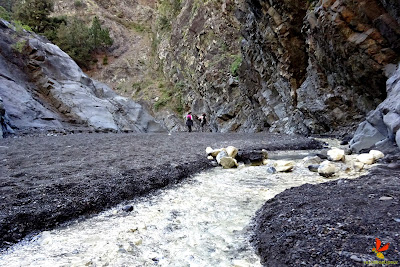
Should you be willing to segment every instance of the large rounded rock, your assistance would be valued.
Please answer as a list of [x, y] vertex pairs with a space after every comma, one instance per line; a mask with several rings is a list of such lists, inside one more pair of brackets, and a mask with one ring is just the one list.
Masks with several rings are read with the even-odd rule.
[[2, 98], [0, 96], [0, 138], [3, 138], [3, 123], [5, 119], [4, 116], [5, 118], [5, 110]]
[[268, 155], [269, 157], [268, 152], [268, 151], [264, 149], [262, 149], [262, 152], [264, 156], [264, 159], [268, 159]]
[[211, 151], [210, 154], [211, 156], [216, 157], [217, 157], [218, 154], [222, 151], [224, 150], [222, 149], [215, 149]]
[[400, 130], [398, 130], [395, 135], [395, 141], [398, 147], [400, 147]]
[[234, 158], [230, 157], [224, 157], [222, 158], [221, 158], [219, 163], [220, 163], [223, 168], [234, 168], [238, 166], [238, 164], [236, 160]]
[[363, 163], [366, 164], [370, 165], [374, 163], [375, 160], [373, 155], [372, 155], [368, 153], [365, 153], [358, 155], [357, 158], [358, 161]]
[[271, 174], [275, 174], [277, 172], [276, 168], [272, 166], [268, 166], [267, 169], [267, 173]]
[[387, 96], [385, 100], [379, 104], [377, 108], [369, 113], [365, 121], [360, 124], [350, 144], [352, 150], [358, 152], [363, 149], [368, 149], [375, 147], [381, 149], [385, 149], [385, 143], [397, 144], [397, 147], [400, 147], [400, 110], [398, 104], [400, 100], [400, 69], [398, 66], [397, 68], [386, 81], [386, 88]]
[[316, 156], [310, 156], [303, 158], [302, 163], [302, 165], [305, 167], [307, 167], [311, 165], [316, 165], [320, 164], [322, 160], [321, 159], [320, 157]]
[[353, 169], [358, 172], [359, 172], [363, 169], [365, 164], [361, 162], [357, 161], [354, 161], [352, 164]]
[[123, 207], [122, 206], [122, 210], [126, 212], [131, 212], [133, 210], [133, 206], [131, 205], [127, 205]]
[[227, 148], [225, 149], [229, 156], [230, 157], [235, 158], [238, 152], [238, 149], [236, 147], [232, 146], [227, 146], [229, 147], [225, 147]]
[[354, 135], [353, 139], [351, 140], [350, 145], [351, 149], [357, 153], [361, 151], [363, 149], [367, 149], [372, 147], [378, 142], [383, 140], [387, 137], [380, 132], [372, 125], [368, 122], [366, 121], [362, 123], [361, 123], [358, 128]]
[[345, 151], [341, 149], [335, 148], [333, 148], [327, 152], [328, 158], [330, 160], [334, 161], [338, 161], [342, 160], [345, 154]]
[[275, 162], [275, 168], [277, 172], [287, 172], [292, 171], [295, 165], [295, 162], [293, 161], [289, 161], [279, 160]]
[[384, 154], [381, 151], [377, 150], [370, 150], [369, 154], [373, 156], [374, 160], [375, 161], [379, 159], [384, 158]]
[[206, 154], [209, 155], [214, 151], [211, 147], [207, 147], [206, 150]]
[[325, 161], [321, 163], [318, 169], [318, 171], [319, 175], [320, 175], [327, 178], [333, 176], [335, 174], [336, 170], [336, 166], [332, 163], [329, 161]]
[[318, 167], [319, 169], [320, 165], [314, 164], [310, 165], [309, 164], [308, 169], [312, 172], [318, 172]]

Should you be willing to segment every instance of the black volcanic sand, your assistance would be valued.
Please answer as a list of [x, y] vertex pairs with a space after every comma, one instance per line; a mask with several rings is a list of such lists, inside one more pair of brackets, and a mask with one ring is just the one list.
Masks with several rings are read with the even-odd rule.
[[[386, 243], [390, 243], [389, 249], [383, 252], [386, 261], [398, 261], [397, 265], [388, 264], [383, 266], [400, 266], [400, 169], [398, 165], [385, 165], [373, 169], [368, 175], [353, 180], [343, 179], [317, 185], [305, 185], [287, 190], [267, 202], [258, 212], [254, 221], [252, 242], [262, 259], [262, 263], [267, 266], [368, 266], [362, 261], [380, 261], [372, 250], [375, 244], [375, 238], [379, 238], [382, 242], [382, 246]], [[393, 199], [379, 200], [383, 197], [390, 197]]]
[[60, 224], [82, 216], [94, 214], [127, 200], [152, 192], [156, 189], [176, 183], [192, 174], [211, 167], [210, 161], [206, 159], [205, 148], [209, 146], [217, 148], [233, 145], [241, 150], [264, 149], [270, 150], [305, 149], [314, 149], [321, 146], [318, 142], [304, 137], [266, 134], [248, 134], [178, 133], [170, 135], [164, 134], [93, 134], [84, 133], [61, 136], [28, 136], [0, 139], [0, 248], [4, 248], [35, 232], [53, 228]]

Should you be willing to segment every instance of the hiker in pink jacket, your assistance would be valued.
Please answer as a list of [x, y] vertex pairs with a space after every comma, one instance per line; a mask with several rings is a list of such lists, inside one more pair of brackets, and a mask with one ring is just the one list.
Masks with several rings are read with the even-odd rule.
[[191, 132], [192, 132], [193, 120], [193, 116], [192, 118], [191, 112], [188, 112], [187, 116], [186, 117], [186, 124], [188, 128], [188, 131]]

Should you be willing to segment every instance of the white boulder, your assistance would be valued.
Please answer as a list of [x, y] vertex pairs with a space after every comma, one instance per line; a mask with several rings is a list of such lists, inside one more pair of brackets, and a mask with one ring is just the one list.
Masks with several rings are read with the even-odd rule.
[[379, 159], [384, 158], [384, 154], [381, 151], [377, 150], [370, 150], [369, 154], [373, 156], [374, 160], [375, 161]]
[[330, 177], [334, 175], [336, 171], [336, 166], [332, 163], [329, 161], [325, 161], [321, 163], [318, 169], [318, 172], [321, 176], [326, 177]]
[[292, 161], [279, 160], [275, 162], [275, 168], [277, 172], [287, 172], [291, 171], [294, 167], [296, 162]]
[[207, 147], [206, 150], [206, 154], [209, 155], [214, 151], [211, 147]]
[[352, 163], [352, 166], [355, 171], [359, 172], [363, 169], [365, 164], [361, 162], [357, 161], [356, 161]]
[[212, 160], [215, 158], [211, 156], [208, 156], [207, 159]]
[[226, 152], [227, 152], [229, 157], [235, 158], [238, 152], [238, 149], [236, 147], [232, 146], [229, 146], [225, 148]]
[[335, 148], [332, 149], [327, 152], [327, 154], [329, 159], [333, 161], [338, 161], [342, 160], [345, 154], [345, 151], [341, 149]]
[[237, 159], [235, 159], [231, 157], [224, 157], [220, 159], [220, 163], [223, 168], [234, 168], [238, 166], [238, 164], [236, 160]]
[[368, 153], [365, 153], [358, 155], [357, 158], [358, 161], [363, 163], [366, 164], [370, 165], [374, 163], [375, 160], [373, 155], [372, 155]]
[[262, 152], [264, 156], [264, 159], [268, 159], [268, 151], [264, 149], [262, 149]]
[[215, 157], [224, 149], [221, 148], [219, 149], [215, 149], [209, 154], [214, 157]]

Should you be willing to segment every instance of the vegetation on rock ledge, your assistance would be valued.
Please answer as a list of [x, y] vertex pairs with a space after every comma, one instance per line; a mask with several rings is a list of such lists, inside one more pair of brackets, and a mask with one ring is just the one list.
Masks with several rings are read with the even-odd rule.
[[89, 27], [81, 20], [75, 17], [65, 18], [67, 17], [51, 17], [50, 15], [54, 8], [54, 4], [52, 0], [19, 0], [15, 2], [3, 0], [0, 3], [0, 17], [9, 21], [13, 20], [17, 31], [23, 29], [41, 34], [45, 36], [57, 45], [74, 59], [81, 67], [89, 67], [93, 59], [92, 54], [100, 50], [102, 50], [112, 45], [113, 41], [109, 34], [109, 30], [102, 28], [98, 18], [95, 16], [90, 27]]

